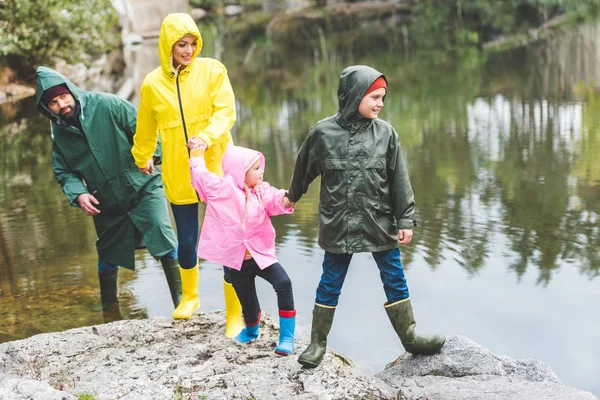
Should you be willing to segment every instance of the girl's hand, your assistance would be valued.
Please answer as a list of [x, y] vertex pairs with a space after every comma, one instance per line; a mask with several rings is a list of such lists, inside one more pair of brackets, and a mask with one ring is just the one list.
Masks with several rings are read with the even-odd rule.
[[187, 147], [191, 150], [195, 148], [201, 148], [202, 150], [206, 150], [208, 146], [206, 144], [200, 137], [194, 136], [188, 140]]
[[402, 229], [398, 231], [398, 244], [401, 245], [406, 245], [410, 243], [412, 239], [413, 233], [414, 232], [410, 229]]
[[295, 203], [291, 202], [291, 200], [290, 200], [284, 195], [282, 200], [284, 209], [285, 208], [291, 208], [295, 207]]

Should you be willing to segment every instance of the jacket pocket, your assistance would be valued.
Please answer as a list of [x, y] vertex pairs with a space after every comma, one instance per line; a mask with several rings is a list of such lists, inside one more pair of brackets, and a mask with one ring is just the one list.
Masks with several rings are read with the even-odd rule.
[[384, 245], [394, 241], [397, 234], [396, 224], [392, 208], [389, 204], [371, 199], [365, 197], [363, 201], [364, 211], [363, 223], [364, 222], [365, 237], [370, 239], [374, 245]]
[[322, 186], [320, 197], [322, 204], [334, 204], [346, 200], [348, 187], [347, 178], [347, 160], [335, 159], [327, 159], [321, 162], [322, 182], [326, 182]]
[[365, 166], [365, 179], [366, 193], [373, 199], [385, 199], [389, 198], [388, 187], [389, 185], [388, 180], [387, 167], [386, 169], [387, 162], [385, 158], [372, 158], [367, 160]]

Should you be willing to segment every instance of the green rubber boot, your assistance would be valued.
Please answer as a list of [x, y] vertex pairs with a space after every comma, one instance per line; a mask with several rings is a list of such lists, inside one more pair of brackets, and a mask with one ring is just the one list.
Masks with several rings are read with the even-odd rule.
[[315, 303], [313, 311], [313, 316], [311, 330], [311, 343], [299, 357], [298, 362], [306, 368], [315, 368], [320, 364], [325, 354], [327, 346], [327, 337], [331, 328], [335, 311], [335, 307], [326, 306]]
[[410, 299], [406, 299], [390, 304], [384, 306], [390, 320], [406, 351], [414, 355], [431, 355], [439, 352], [445, 342], [446, 338], [441, 335], [434, 335], [430, 337], [418, 336], [415, 331], [416, 323], [414, 317]]
[[179, 304], [182, 297], [182, 287], [180, 271], [178, 259], [168, 259], [162, 258], [161, 262], [169, 288], [173, 303], [176, 309]]

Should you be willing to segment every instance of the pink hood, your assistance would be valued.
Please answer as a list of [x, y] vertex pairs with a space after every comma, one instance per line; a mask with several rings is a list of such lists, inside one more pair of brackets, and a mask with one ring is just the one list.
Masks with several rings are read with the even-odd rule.
[[238, 188], [242, 190], [244, 189], [245, 175], [251, 161], [258, 155], [260, 158], [260, 165], [263, 170], [265, 167], [265, 159], [263, 154], [258, 151], [239, 146], [229, 145], [227, 148], [222, 158], [222, 167], [225, 175], [230, 175]]
[[263, 169], [266, 161], [260, 152], [237, 146], [229, 146], [223, 155], [222, 165], [225, 174], [222, 178], [207, 170], [204, 157], [192, 157], [190, 161], [192, 184], [207, 206], [198, 245], [198, 256], [209, 261], [235, 269], [240, 271], [247, 249], [262, 270], [278, 261], [275, 252], [275, 230], [270, 220], [270, 216], [293, 213], [293, 208], [285, 209], [283, 205], [284, 190], [275, 188], [264, 182], [247, 196], [244, 190], [245, 175], [248, 163], [258, 155]]

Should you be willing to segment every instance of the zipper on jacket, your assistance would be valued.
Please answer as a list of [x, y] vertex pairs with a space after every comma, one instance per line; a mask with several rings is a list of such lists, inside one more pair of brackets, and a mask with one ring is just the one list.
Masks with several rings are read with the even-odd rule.
[[[182, 119], [183, 128], [186, 142], [186, 148], [189, 139], [188, 137], [187, 130], [184, 113], [182, 105], [180, 90], [179, 79], [180, 74], [181, 73], [177, 72], [176, 83], [178, 99], [179, 106]], [[190, 156], [190, 151], [188, 147], [188, 156]]]
[[[184, 112], [182, 104], [181, 97], [179, 81], [180, 72], [179, 71], [177, 72], [176, 83], [178, 99], [179, 106], [182, 119], [182, 122], [185, 139], [185, 142], [188, 154], [188, 158], [191, 158], [191, 153], [189, 147], [187, 147], [188, 139], [187, 129], [185, 119]], [[196, 194], [197, 199], [200, 201], [200, 198], [198, 193], [194, 188], [194, 191]]]

